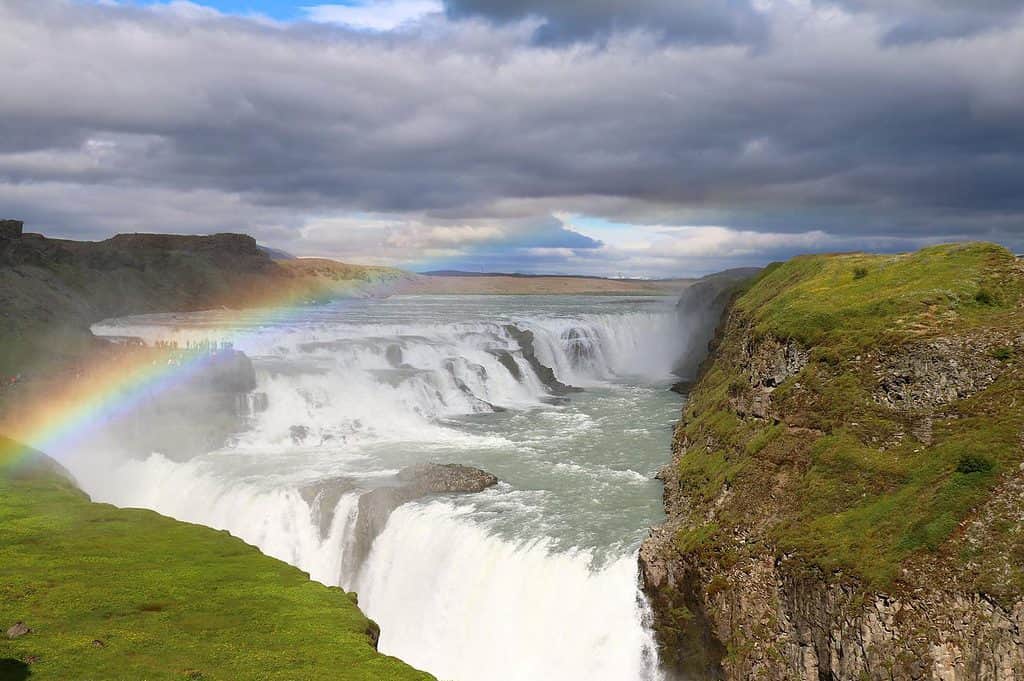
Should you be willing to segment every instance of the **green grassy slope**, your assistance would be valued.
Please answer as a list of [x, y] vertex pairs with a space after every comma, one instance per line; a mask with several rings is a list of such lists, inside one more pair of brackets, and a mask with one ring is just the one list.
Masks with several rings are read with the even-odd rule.
[[[1024, 593], [1024, 560], [1017, 560], [1011, 573], [988, 578], [985, 566], [1000, 554], [1024, 556], [1024, 540], [1013, 517], [985, 545], [957, 546], [959, 529], [1024, 459], [1024, 267], [1007, 250], [989, 243], [937, 246], [911, 254], [891, 256], [857, 254], [801, 257], [768, 269], [736, 300], [716, 353], [693, 393], [676, 436], [678, 489], [695, 510], [675, 540], [683, 553], [703, 553], [727, 564], [738, 550], [735, 530], [781, 552], [793, 552], [827, 571], [844, 571], [876, 587], [892, 587], [908, 563], [946, 549], [949, 560], [967, 567], [972, 587], [991, 593]], [[985, 366], [995, 379], [981, 390], [935, 407], [892, 408], [877, 399], [889, 359], [909, 351], [922, 364], [940, 352], [928, 343], [949, 343], [951, 356]], [[738, 407], [760, 388], [750, 383], [749, 349], [767, 339], [794, 342], [810, 354], [806, 366], [770, 392], [773, 417], [756, 419]], [[919, 435], [919, 425], [927, 420], [929, 435]]]
[[95, 504], [54, 471], [35, 465], [13, 465], [25, 459], [15, 443], [0, 437], [0, 624], [3, 630], [22, 620], [33, 632], [11, 640], [0, 636], [0, 679], [66, 680], [257, 679], [396, 681], [428, 680], [432, 677], [375, 651], [370, 641], [374, 625], [358, 610], [353, 595], [309, 581], [306, 574], [261, 552], [226, 533], [169, 519], [152, 512]]

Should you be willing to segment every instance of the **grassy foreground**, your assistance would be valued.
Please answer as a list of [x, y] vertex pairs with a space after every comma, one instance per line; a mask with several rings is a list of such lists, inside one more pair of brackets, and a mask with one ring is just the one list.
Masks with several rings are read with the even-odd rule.
[[[1016, 516], [989, 518], [989, 542], [956, 543], [960, 530], [1018, 469], [1024, 450], [1024, 266], [1006, 250], [990, 243], [937, 246], [910, 254], [886, 256], [860, 254], [800, 257], [768, 269], [735, 300], [721, 343], [691, 397], [676, 440], [680, 489], [707, 522], [687, 525], [675, 539], [681, 552], [710, 555], [728, 566], [741, 550], [731, 538], [742, 532], [782, 552], [793, 552], [823, 569], [853, 574], [874, 587], [890, 588], [908, 564], [938, 556], [967, 573], [970, 587], [995, 595], [1024, 593], [1024, 541]], [[890, 407], [878, 399], [891, 360], [907, 352], [919, 366], [943, 359], [944, 347], [954, 362], [973, 362], [994, 377], [984, 388], [935, 407]], [[741, 408], [760, 387], [750, 383], [749, 352], [765, 339], [796, 343], [810, 354], [808, 364], [770, 392], [774, 418], [753, 418]], [[939, 365], [936, 384], [950, 374]], [[989, 566], [1010, 564], [999, 573]]]
[[[47, 460], [0, 436], [0, 679], [109, 680], [158, 680], [337, 679], [367, 681], [425, 681], [434, 678], [375, 651], [370, 640], [375, 627], [358, 609], [354, 595], [310, 581], [306, 574], [222, 532], [169, 519], [149, 511], [125, 509], [90, 502]], [[20, 620], [33, 632], [10, 640], [4, 632]]]

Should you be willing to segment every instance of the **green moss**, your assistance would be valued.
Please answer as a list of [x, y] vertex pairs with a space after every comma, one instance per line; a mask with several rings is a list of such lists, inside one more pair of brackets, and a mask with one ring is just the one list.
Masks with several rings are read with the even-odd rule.
[[814, 448], [812, 465], [802, 480], [802, 488], [795, 514], [779, 525], [777, 537], [782, 544], [803, 550], [804, 555], [825, 568], [850, 570], [876, 585], [886, 585], [896, 576], [900, 564], [918, 550], [935, 550], [950, 536], [964, 517], [986, 498], [996, 482], [999, 465], [1011, 466], [1019, 459], [1018, 426], [1023, 415], [1018, 411], [999, 418], [959, 418], [950, 423], [942, 441], [928, 448], [912, 440], [899, 447], [881, 450], [863, 444], [859, 438], [846, 431], [819, 439]]
[[770, 444], [785, 434], [785, 426], [782, 424], [777, 424], [757, 431], [746, 443], [745, 450], [748, 455], [756, 455], [764, 450]]
[[[932, 415], [891, 409], [874, 399], [878, 389], [877, 354], [895, 352], [905, 344], [932, 337], [1012, 335], [1024, 326], [1024, 278], [1014, 256], [997, 245], [972, 243], [932, 247], [912, 254], [885, 256], [858, 254], [800, 257], [766, 270], [734, 303], [728, 329], [708, 370], [692, 392], [680, 438], [679, 480], [698, 512], [715, 502], [716, 531], [709, 535], [704, 527], [680, 533], [676, 546], [695, 551], [729, 534], [729, 523], [764, 528], [764, 538], [822, 568], [856, 574], [874, 586], [889, 586], [907, 560], [920, 553], [938, 550], [991, 494], [1003, 471], [1015, 470], [1020, 458], [1021, 425], [1024, 421], [1024, 370], [1013, 347], [997, 347], [990, 353], [1003, 364], [997, 383]], [[753, 388], [744, 372], [744, 339], [793, 339], [810, 351], [810, 363], [771, 393], [772, 408], [781, 415], [782, 423], [739, 416], [735, 408]], [[972, 560], [984, 564], [986, 555], [1020, 543], [997, 534]], [[1018, 566], [1008, 580], [1024, 584], [1024, 566]], [[915, 436], [924, 417], [928, 418], [928, 434]], [[726, 504], [720, 501], [725, 487], [733, 489]]]
[[697, 551], [712, 544], [718, 532], [718, 526], [714, 523], [707, 523], [699, 526], [681, 529], [677, 534], [675, 538], [675, 545], [681, 552], [686, 553]]
[[16, 621], [24, 621], [33, 632], [13, 640], [0, 639], [0, 675], [28, 671], [33, 679], [175, 679], [233, 680], [278, 679], [424, 680], [432, 678], [374, 650], [368, 634], [374, 626], [357, 608], [354, 595], [310, 581], [307, 575], [224, 533], [176, 521], [148, 511], [123, 509], [93, 502], [54, 472], [13, 466], [24, 450], [0, 437], [0, 527], [4, 528], [0, 551], [0, 622], [4, 630]]
[[[930, 324], [938, 314], [951, 313], [943, 325], [935, 324], [936, 329], [953, 326], [974, 326], [998, 322], [1013, 306], [1004, 301], [1018, 298], [1024, 283], [1006, 272], [1015, 257], [1002, 247], [984, 242], [929, 247], [912, 254], [885, 256], [861, 254], [798, 257], [776, 268], [759, 280], [736, 304], [737, 309], [756, 318], [758, 332], [799, 340], [807, 345], [842, 345], [865, 348], [915, 329], [915, 323]], [[871, 276], [852, 278], [849, 271], [857, 266], [870, 268]], [[982, 294], [998, 289], [1004, 293], [1002, 297]]]
[[960, 458], [956, 468], [957, 472], [965, 474], [978, 473], [986, 473], [992, 470], [993, 466], [992, 462], [985, 457], [974, 454], [966, 454]]
[[1005, 347], [998, 347], [993, 349], [991, 353], [994, 358], [998, 360], [1003, 361], [1010, 359], [1013, 355], [1013, 351], [1012, 348], [1003, 346]]

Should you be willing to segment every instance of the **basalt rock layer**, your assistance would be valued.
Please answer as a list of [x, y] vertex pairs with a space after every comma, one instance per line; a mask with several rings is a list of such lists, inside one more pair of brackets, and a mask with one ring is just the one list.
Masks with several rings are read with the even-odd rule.
[[90, 325], [105, 318], [139, 313], [185, 311], [224, 307], [237, 308], [302, 302], [349, 295], [364, 295], [373, 290], [368, 285], [386, 285], [408, 275], [393, 269], [357, 266], [319, 259], [276, 260], [250, 236], [239, 234], [216, 234], [209, 236], [187, 236], [152, 234], [122, 234], [100, 242], [82, 242], [50, 238], [25, 232], [20, 221], [0, 220], [0, 374], [29, 372], [40, 362], [49, 366], [59, 359], [74, 358], [95, 348], [96, 341], [89, 332]]
[[650, 599], [663, 660], [670, 674], [682, 679], [1010, 681], [1024, 676], [1024, 266], [1007, 251], [989, 244], [961, 244], [894, 256], [845, 255], [803, 257], [769, 268], [735, 298], [725, 314], [674, 436], [672, 462], [662, 470], [668, 522], [653, 531], [639, 553], [643, 586]]

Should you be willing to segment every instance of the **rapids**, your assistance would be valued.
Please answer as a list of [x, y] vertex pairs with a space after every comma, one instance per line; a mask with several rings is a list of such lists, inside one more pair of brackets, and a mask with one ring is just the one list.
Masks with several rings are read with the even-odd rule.
[[[645, 625], [646, 605], [637, 586], [636, 551], [649, 526], [661, 521], [660, 485], [651, 478], [666, 458], [681, 398], [668, 391], [686, 325], [670, 299], [594, 297], [407, 296], [375, 301], [347, 301], [297, 310], [271, 321], [257, 314], [230, 317], [220, 312], [154, 315], [109, 320], [93, 327], [97, 335], [136, 336], [147, 342], [229, 340], [255, 362], [258, 387], [246, 428], [224, 448], [181, 462], [158, 452], [113, 452], [99, 447], [90, 457], [65, 462], [94, 500], [148, 509], [225, 530], [310, 573], [313, 579], [359, 592], [360, 607], [381, 625], [380, 649], [445, 679], [456, 681], [570, 680], [651, 680], [659, 678], [653, 641]], [[386, 517], [365, 558], [355, 554], [360, 494], [390, 482], [401, 467], [421, 461], [474, 465], [499, 476], [499, 485], [479, 494], [428, 497], [401, 505]], [[310, 486], [333, 491], [313, 497]]]

